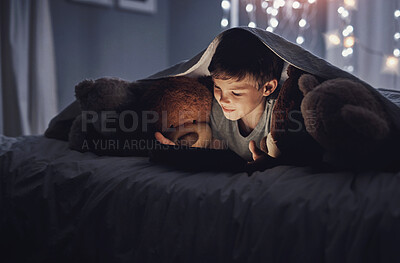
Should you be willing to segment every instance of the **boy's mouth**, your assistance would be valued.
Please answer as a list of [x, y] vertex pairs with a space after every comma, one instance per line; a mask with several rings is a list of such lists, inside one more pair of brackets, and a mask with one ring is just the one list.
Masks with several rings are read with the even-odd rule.
[[222, 106], [221, 106], [224, 112], [229, 113], [235, 111], [234, 109], [228, 109]]

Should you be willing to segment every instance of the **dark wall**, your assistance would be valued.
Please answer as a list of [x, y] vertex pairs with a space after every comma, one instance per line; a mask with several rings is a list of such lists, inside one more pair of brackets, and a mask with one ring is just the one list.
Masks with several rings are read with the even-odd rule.
[[222, 31], [221, 28], [220, 23], [222, 16], [221, 0], [169, 0], [170, 4], [170, 21], [169, 34], [170, 38], [169, 49], [169, 64], [175, 64], [183, 60], [189, 59], [206, 48], [211, 41]]
[[58, 85], [59, 109], [62, 109], [74, 100], [74, 85], [86, 78], [96, 78], [104, 76], [114, 76], [130, 80], [134, 80], [145, 77], [168, 66], [169, 24], [169, 12], [168, 1], [158, 0], [158, 12], [153, 15], [122, 10], [115, 7], [107, 7], [95, 5], [81, 4], [67, 0], [51, 0], [51, 4]]
[[214, 37], [221, 32], [220, 22], [222, 15], [220, 1], [210, 0], [157, 0], [158, 6], [157, 13], [152, 15], [122, 10], [115, 7], [108, 7], [76, 3], [69, 0], [51, 0], [51, 4], [57, 72], [59, 104], [60, 111], [74, 100], [74, 86], [80, 81], [87, 78], [98, 78], [104, 76], [112, 76], [132, 80], [136, 80], [145, 77], [185, 59], [189, 59], [207, 47]]

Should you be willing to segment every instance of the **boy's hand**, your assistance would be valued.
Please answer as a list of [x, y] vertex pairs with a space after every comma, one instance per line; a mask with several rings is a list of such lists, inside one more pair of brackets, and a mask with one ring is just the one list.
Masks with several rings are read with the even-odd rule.
[[253, 162], [260, 161], [262, 159], [266, 158], [267, 155], [268, 157], [268, 154], [260, 150], [256, 145], [255, 141], [253, 140], [252, 139], [249, 143], [249, 149], [252, 154], [253, 160]]
[[256, 145], [255, 141], [253, 140], [249, 142], [249, 149], [252, 153], [253, 161], [247, 163], [247, 171], [251, 173], [257, 171], [262, 171], [266, 169], [270, 168], [276, 165], [277, 163], [275, 158], [273, 158], [266, 153], [260, 150]]
[[176, 145], [176, 144], [167, 138], [163, 136], [160, 132], [155, 132], [155, 138], [161, 143], [167, 145]]

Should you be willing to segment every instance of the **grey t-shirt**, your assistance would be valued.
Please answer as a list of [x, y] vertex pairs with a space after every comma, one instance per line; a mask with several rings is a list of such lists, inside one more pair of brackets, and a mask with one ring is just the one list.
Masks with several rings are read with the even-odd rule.
[[220, 140], [224, 141], [228, 148], [236, 153], [244, 159], [248, 161], [252, 161], [252, 155], [249, 149], [249, 141], [254, 140], [258, 148], [260, 148], [260, 142], [263, 137], [267, 136], [270, 131], [270, 126], [272, 111], [276, 98], [267, 98], [265, 109], [257, 125], [252, 132], [245, 137], [241, 134], [239, 130], [238, 121], [233, 121], [229, 120], [225, 117], [221, 108], [217, 101], [213, 99], [211, 114], [211, 126], [213, 137]]

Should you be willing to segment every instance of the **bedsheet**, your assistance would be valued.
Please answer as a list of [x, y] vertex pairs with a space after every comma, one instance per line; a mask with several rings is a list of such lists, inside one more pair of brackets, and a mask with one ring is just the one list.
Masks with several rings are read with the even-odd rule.
[[1, 262], [355, 262], [400, 262], [398, 247], [400, 243], [400, 173], [329, 171], [314, 167], [279, 166], [249, 176], [245, 173], [205, 172], [194, 173], [179, 171], [164, 166], [152, 164], [144, 157], [104, 157], [69, 150], [67, 142], [36, 136], [13, 138], [0, 136], [0, 218]]

